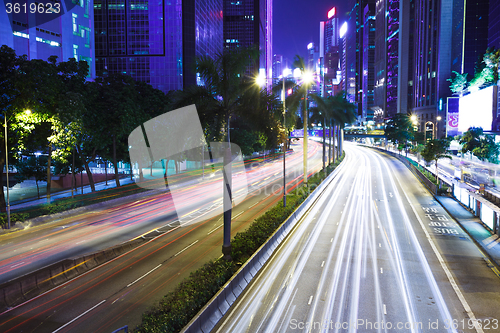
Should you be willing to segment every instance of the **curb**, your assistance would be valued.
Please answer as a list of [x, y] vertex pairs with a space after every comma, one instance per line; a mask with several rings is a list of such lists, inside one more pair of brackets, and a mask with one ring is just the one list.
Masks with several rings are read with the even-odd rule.
[[[453, 219], [468, 236], [478, 248], [485, 258], [487, 258], [490, 264], [492, 264], [500, 273], [500, 263], [495, 259], [491, 256], [487, 249], [483, 246], [482, 242], [479, 241], [474, 238], [469, 232], [442, 203], [438, 200], [436, 199], [441, 206]], [[465, 209], [470, 212], [468, 208], [461, 203], [460, 201], [453, 197], [449, 197], [458, 203]]]

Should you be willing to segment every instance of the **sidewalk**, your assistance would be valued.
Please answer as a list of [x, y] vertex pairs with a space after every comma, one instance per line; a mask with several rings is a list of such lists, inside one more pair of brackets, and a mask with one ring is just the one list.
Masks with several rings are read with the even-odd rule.
[[[46, 185], [39, 185], [40, 191], [40, 199], [38, 199], [36, 186], [34, 181], [25, 181], [25, 182], [18, 184], [9, 189], [9, 197], [11, 212], [15, 212], [15, 210], [48, 203], [47, 202], [46, 189]], [[106, 186], [106, 182], [95, 183], [96, 192], [98, 191], [116, 187], [115, 179], [108, 179]], [[65, 197], [71, 197], [72, 193], [71, 189], [67, 190], [59, 190], [56, 192], [51, 193], [51, 201]], [[129, 178], [131, 177], [120, 178], [120, 185], [127, 185], [135, 182]], [[90, 184], [83, 187], [83, 193], [86, 194], [91, 192]], [[76, 191], [72, 192], [76, 195], [82, 194], [82, 188], [80, 185]], [[7, 198], [6, 191], [5, 189], [4, 192], [5, 198]]]
[[490, 231], [482, 224], [481, 220], [461, 205], [458, 201], [451, 197], [445, 196], [435, 196], [436, 199], [443, 207], [461, 226], [464, 230], [477, 245], [480, 248], [484, 255], [488, 257], [496, 267], [496, 274], [499, 275], [500, 265], [500, 237], [497, 235], [492, 235]]

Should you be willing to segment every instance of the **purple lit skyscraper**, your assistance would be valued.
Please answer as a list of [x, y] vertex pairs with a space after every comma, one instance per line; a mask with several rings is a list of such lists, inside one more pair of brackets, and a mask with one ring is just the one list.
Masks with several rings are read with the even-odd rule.
[[94, 0], [96, 58], [96, 70], [98, 75], [106, 75], [110, 73], [122, 73], [131, 75], [134, 79], [145, 82], [162, 91], [176, 90], [198, 83], [193, 69], [195, 58], [201, 56], [214, 56], [222, 50], [222, 0], [176, 0], [172, 1], [162, 0], [155, 1], [141, 0]]
[[[260, 68], [265, 69], [267, 77], [271, 77], [278, 76], [283, 73], [272, 73], [272, 21], [272, 10], [273, 12], [272, 0], [242, 0], [238, 1], [232, 0], [224, 0], [224, 33], [223, 44], [226, 49], [235, 49], [239, 47], [246, 47], [255, 46], [262, 52], [258, 62]], [[258, 68], [249, 68], [249, 72], [258, 73]]]

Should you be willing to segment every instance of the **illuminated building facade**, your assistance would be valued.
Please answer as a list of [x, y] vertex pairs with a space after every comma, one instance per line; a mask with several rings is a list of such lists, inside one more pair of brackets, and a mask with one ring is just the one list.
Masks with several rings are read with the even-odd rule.
[[488, 16], [489, 2], [485, 0], [464, 1], [452, 0], [442, 0], [438, 2], [430, 2], [422, 0], [415, 0], [415, 31], [415, 47], [414, 51], [415, 67], [413, 79], [413, 107], [412, 112], [418, 116], [420, 124], [420, 131], [427, 131], [435, 125], [437, 129], [437, 137], [445, 135], [446, 121], [446, 110], [451, 108], [446, 104], [451, 95], [449, 79], [452, 75], [452, 71], [474, 75], [474, 69], [477, 62], [488, 46]]
[[362, 76], [363, 76], [362, 83], [362, 111], [361, 120], [363, 123], [373, 121], [374, 115], [374, 92], [375, 70], [374, 66], [375, 52], [375, 3], [371, 3], [366, 5], [363, 11], [363, 38], [362, 51], [363, 55]]
[[488, 35], [488, 47], [494, 47], [500, 50], [500, 1], [496, 0], [491, 0], [489, 10], [489, 20], [488, 24], [489, 28]]
[[357, 106], [358, 110], [358, 116], [362, 118], [363, 82], [363, 49], [364, 25], [364, 10], [367, 5], [376, 3], [376, 0], [350, 0], [349, 3], [350, 12], [347, 23], [346, 45], [345, 84], [346, 98]]
[[333, 95], [337, 92], [341, 90], [341, 75], [338, 75], [340, 70], [340, 58], [342, 51], [340, 44], [340, 40], [339, 19], [338, 19], [335, 6], [329, 10], [327, 14], [328, 20], [320, 23], [320, 46], [319, 51], [321, 76], [320, 91], [323, 96]]
[[375, 4], [376, 27], [375, 34], [375, 73], [374, 96], [374, 112], [377, 117], [389, 118], [398, 113], [407, 113], [411, 108], [411, 92], [413, 64], [413, 22], [414, 0], [405, 1], [393, 0], [378, 0]]
[[160, 0], [153, 2], [141, 2], [129, 0], [94, 0], [96, 59], [96, 70], [98, 75], [106, 75], [110, 73], [122, 73], [131, 75], [134, 79], [145, 82], [162, 91], [177, 90], [198, 83], [196, 75], [192, 69], [196, 57], [209, 55], [213, 57], [222, 50], [222, 0], [182, 0], [174, 1]]
[[[89, 78], [95, 78], [93, 19], [93, 0], [81, 0], [76, 3], [65, 1], [60, 1], [59, 13], [37, 14], [12, 13], [8, 14], [4, 8], [0, 13], [0, 45], [6, 45], [15, 50], [17, 55], [27, 55], [27, 60], [36, 59], [46, 60], [51, 56], [56, 55], [59, 61], [67, 61], [70, 57], [79, 60], [85, 60], [89, 65]], [[57, 11], [56, 6], [52, 10]]]
[[[271, 77], [278, 76], [272, 73], [272, 63], [273, 59], [272, 46], [272, 10], [273, 12], [272, 0], [223, 0], [224, 10], [224, 15], [223, 42], [224, 48], [233, 49], [240, 47], [245, 47], [256, 46], [261, 52], [258, 63], [260, 69], [265, 69], [267, 77]], [[257, 68], [250, 68], [248, 72], [258, 72]], [[268, 80], [268, 84], [272, 83]]]

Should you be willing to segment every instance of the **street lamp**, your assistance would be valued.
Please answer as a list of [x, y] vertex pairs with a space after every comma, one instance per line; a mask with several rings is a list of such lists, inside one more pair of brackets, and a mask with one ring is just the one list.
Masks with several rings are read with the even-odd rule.
[[308, 86], [313, 80], [313, 75], [311, 71], [306, 71], [302, 73], [302, 80], [305, 85], [305, 99], [304, 114], [303, 116], [304, 120], [303, 129], [304, 127], [303, 142], [303, 158], [304, 180], [304, 184], [307, 184], [307, 166], [308, 136], [307, 130], [308, 126], [308, 102], [307, 104], [308, 96]]
[[10, 210], [9, 189], [9, 184], [8, 163], [8, 147], [7, 140], [8, 142], [7, 131], [7, 116], [5, 112], [4, 114], [4, 127], [5, 133], [4, 138], [5, 136], [5, 153], [6, 171], [7, 199], [7, 205], [6, 209], [7, 217], [7, 229], [10, 229], [10, 222], [11, 224], [10, 217]]
[[[285, 118], [286, 112], [285, 99], [286, 95], [285, 86], [285, 76], [288, 70], [286, 68], [283, 72], [282, 81], [282, 90], [283, 112], [283, 123], [285, 132], [283, 146], [283, 187], [284, 185], [283, 194], [283, 207], [286, 207], [286, 157], [287, 143], [288, 135], [286, 127]], [[267, 78], [263, 75], [259, 75], [256, 79], [256, 83], [260, 86], [264, 86], [267, 80], [280, 79], [278, 78]]]
[[435, 133], [436, 131], [435, 139], [439, 138], [438, 137], [438, 124], [441, 119], [442, 119], [441, 116], [437, 116], [436, 119]]

